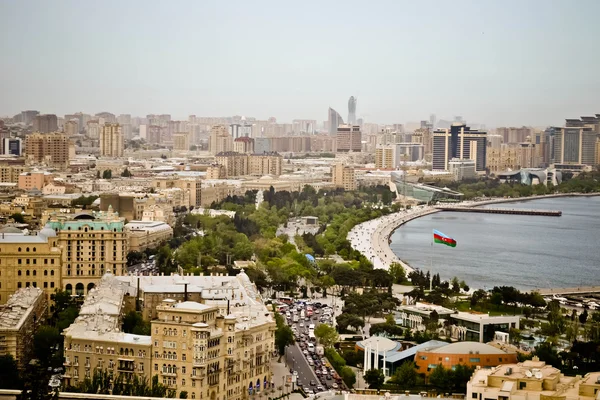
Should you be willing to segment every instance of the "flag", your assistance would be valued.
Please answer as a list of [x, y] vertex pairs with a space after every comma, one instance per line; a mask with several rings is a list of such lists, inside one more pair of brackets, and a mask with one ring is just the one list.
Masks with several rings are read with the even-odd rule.
[[433, 230], [433, 234], [434, 242], [444, 244], [451, 247], [456, 247], [456, 240], [455, 240], [441, 232], [436, 230]]

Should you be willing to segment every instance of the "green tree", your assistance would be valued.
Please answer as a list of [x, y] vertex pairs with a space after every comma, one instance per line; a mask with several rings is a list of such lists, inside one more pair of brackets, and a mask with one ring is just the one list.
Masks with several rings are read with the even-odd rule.
[[496, 292], [494, 293], [493, 293], [490, 299], [490, 303], [494, 305], [498, 308], [502, 305], [503, 298], [501, 293]]
[[315, 336], [316, 336], [321, 344], [326, 347], [333, 347], [335, 343], [339, 342], [339, 336], [335, 329], [331, 326], [324, 324], [319, 324], [314, 331]]
[[446, 369], [440, 364], [438, 364], [429, 375], [429, 383], [433, 386], [443, 391], [448, 391], [452, 386], [452, 376], [451, 372]]
[[385, 377], [381, 369], [369, 369], [364, 375], [364, 381], [368, 384], [370, 389], [380, 389], [385, 381]]
[[121, 174], [122, 177], [131, 177], [132, 175], [132, 174], [128, 169], [127, 167], [126, 167]]
[[348, 313], [342, 313], [336, 317], [337, 327], [340, 332], [345, 332], [349, 327], [353, 327], [357, 330], [363, 327], [365, 323], [363, 319], [357, 315]]
[[62, 338], [57, 328], [45, 325], [38, 328], [34, 336], [34, 353], [36, 358], [40, 361], [41, 365], [45, 367], [49, 365], [55, 350], [61, 343]]
[[132, 310], [127, 313], [123, 319], [122, 328], [123, 332], [127, 333], [131, 333], [141, 335], [151, 335], [151, 329], [150, 322], [144, 321], [140, 313]]
[[392, 381], [397, 384], [402, 388], [407, 389], [414, 387], [417, 383], [417, 372], [413, 361], [405, 361], [395, 372]]
[[0, 355], [0, 389], [17, 389], [21, 387], [21, 383], [20, 374], [15, 360], [12, 355], [8, 354], [9, 355]]
[[187, 399], [188, 397], [188, 392], [186, 391], [181, 391], [179, 397], [181, 399]]
[[406, 280], [406, 273], [404, 269], [400, 263], [392, 263], [389, 269], [389, 273], [393, 278], [394, 283], [399, 284], [403, 284]]
[[339, 372], [339, 374], [343, 381], [348, 387], [348, 388], [352, 388], [353, 386], [356, 382], [356, 377], [354, 372], [350, 367], [346, 366], [343, 366]]
[[284, 355], [286, 347], [295, 343], [294, 335], [290, 327], [286, 325], [283, 325], [278, 327], [275, 333], [275, 345], [277, 348], [280, 356]]
[[102, 176], [103, 179], [111, 179], [112, 177], [112, 170], [108, 169], [109, 170], [104, 170]]
[[14, 220], [15, 223], [25, 223], [25, 219], [23, 215], [20, 213], [15, 213], [11, 215], [10, 214], [10, 218]]

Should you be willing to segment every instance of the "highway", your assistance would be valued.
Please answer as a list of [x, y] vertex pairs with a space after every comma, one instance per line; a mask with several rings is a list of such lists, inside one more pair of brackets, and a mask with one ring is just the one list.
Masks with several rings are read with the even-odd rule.
[[298, 372], [297, 380], [302, 383], [303, 389], [314, 388], [317, 386], [310, 386], [310, 380], [320, 384], [316, 375], [313, 369], [309, 364], [297, 342], [296, 344], [288, 347], [286, 353], [286, 360], [289, 367]]

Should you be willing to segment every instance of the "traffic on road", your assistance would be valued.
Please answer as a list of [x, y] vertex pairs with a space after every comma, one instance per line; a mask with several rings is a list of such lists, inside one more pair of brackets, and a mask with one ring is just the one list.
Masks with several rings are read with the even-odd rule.
[[324, 348], [318, 344], [314, 332], [315, 328], [320, 324], [332, 325], [334, 314], [333, 308], [320, 302], [296, 301], [289, 299], [286, 306], [281, 306], [280, 311], [285, 317], [294, 334], [296, 341], [294, 345], [289, 347], [286, 353], [286, 359], [291, 372], [296, 378], [296, 386], [303, 389], [307, 393], [317, 393], [332, 389], [345, 389], [343, 381], [324, 356]]

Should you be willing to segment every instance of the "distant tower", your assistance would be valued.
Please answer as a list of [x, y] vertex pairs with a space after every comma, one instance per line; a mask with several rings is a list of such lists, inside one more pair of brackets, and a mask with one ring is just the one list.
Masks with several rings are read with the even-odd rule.
[[356, 102], [357, 100], [353, 97], [355, 96], [351, 96], [348, 102], [348, 124], [351, 125], [355, 125], [356, 123]]

